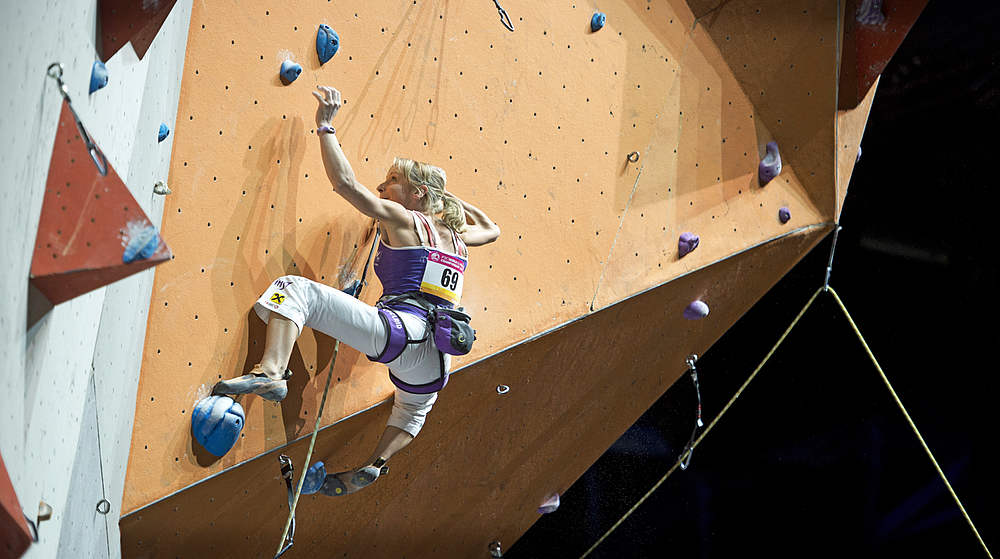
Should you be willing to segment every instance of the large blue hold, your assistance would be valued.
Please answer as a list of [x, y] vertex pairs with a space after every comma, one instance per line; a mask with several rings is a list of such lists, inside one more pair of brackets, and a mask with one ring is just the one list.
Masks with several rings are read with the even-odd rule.
[[107, 68], [103, 62], [99, 61], [95, 61], [92, 68], [92, 73], [90, 82], [89, 93], [93, 93], [98, 90], [106, 86], [109, 80]]
[[339, 35], [326, 24], [321, 24], [318, 30], [316, 40], [316, 48], [320, 63], [324, 64], [328, 61], [338, 52], [340, 44]]
[[606, 22], [606, 14], [599, 12], [597, 12], [592, 16], [591, 25], [592, 33], [602, 29]]
[[158, 138], [158, 142], [161, 142], [165, 140], [169, 134], [170, 131], [168, 126], [162, 122], [159, 128]]
[[136, 260], [145, 260], [152, 256], [156, 251], [160, 243], [160, 238], [154, 225], [149, 225], [131, 238], [127, 242], [122, 258], [124, 263], [130, 263]]
[[200, 400], [196, 405], [192, 414], [192, 432], [195, 439], [207, 450], [215, 456], [220, 457], [226, 454], [234, 445], [239, 438], [245, 419], [244, 411], [240, 404], [226, 396], [215, 395]]
[[287, 83], [285, 84], [295, 81], [302, 71], [302, 67], [298, 64], [290, 60], [285, 60], [282, 64], [280, 72], [282, 79]]

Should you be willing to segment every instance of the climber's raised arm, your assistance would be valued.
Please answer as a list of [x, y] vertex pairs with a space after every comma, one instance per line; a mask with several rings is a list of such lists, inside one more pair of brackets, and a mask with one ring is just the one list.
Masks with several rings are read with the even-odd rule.
[[359, 211], [384, 223], [391, 224], [395, 223], [408, 224], [411, 219], [408, 210], [395, 201], [380, 198], [358, 181], [337, 139], [335, 130], [331, 123], [333, 118], [339, 110], [342, 103], [340, 92], [334, 88], [318, 85], [319, 92], [312, 92], [319, 102], [316, 115], [317, 134], [320, 138], [323, 163], [334, 190]]

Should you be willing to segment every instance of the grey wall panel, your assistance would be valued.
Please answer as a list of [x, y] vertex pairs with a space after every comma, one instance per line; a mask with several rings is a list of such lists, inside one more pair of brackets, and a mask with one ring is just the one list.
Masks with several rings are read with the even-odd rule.
[[[68, 491], [74, 497], [68, 500], [61, 515], [62, 519], [59, 539], [57, 543], [46, 537], [42, 544], [31, 552], [31, 557], [88, 558], [100, 559], [109, 557], [108, 533], [104, 515], [97, 511], [97, 504], [104, 496], [101, 478], [100, 452], [101, 444], [97, 424], [98, 407], [95, 390], [94, 375], [91, 374], [81, 420], [81, 428]], [[47, 553], [54, 545], [57, 549], [54, 554]]]

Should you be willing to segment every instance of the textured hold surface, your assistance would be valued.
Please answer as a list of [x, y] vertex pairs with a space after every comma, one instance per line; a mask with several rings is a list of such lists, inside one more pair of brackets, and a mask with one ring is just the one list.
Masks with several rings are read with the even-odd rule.
[[603, 28], [606, 22], [606, 14], [598, 12], [593, 15], [591, 21], [591, 31], [595, 32]]
[[772, 180], [781, 173], [782, 165], [777, 143], [773, 141], [766, 143], [766, 153], [760, 162], [758, 170], [760, 185], [765, 186]]
[[695, 300], [686, 307], [683, 313], [684, 318], [691, 320], [698, 320], [706, 317], [709, 313], [709, 308], [707, 304], [700, 300]]
[[319, 59], [321, 65], [327, 62], [338, 52], [340, 45], [340, 39], [338, 34], [326, 24], [321, 24], [317, 32], [316, 43], [316, 48]]
[[680, 235], [678, 242], [678, 258], [681, 258], [693, 251], [698, 247], [700, 241], [700, 237], [690, 232], [685, 232]]
[[302, 71], [302, 67], [298, 64], [290, 60], [286, 60], [281, 64], [280, 75], [284, 83], [289, 84], [295, 81]]
[[103, 88], [107, 85], [109, 80], [107, 68], [103, 62], [99, 61], [95, 61], [92, 68], [89, 90], [91, 94], [98, 90]]
[[215, 395], [205, 398], [199, 401], [192, 412], [191, 417], [192, 433], [194, 437], [204, 448], [217, 457], [224, 456], [232, 447], [239, 438], [243, 425], [245, 417], [244, 411], [241, 405], [228, 397]]
[[327, 475], [324, 463], [323, 461], [319, 461], [309, 467], [305, 475], [306, 478], [303, 484], [302, 491], [302, 495], [310, 495], [319, 491], [323, 484]]

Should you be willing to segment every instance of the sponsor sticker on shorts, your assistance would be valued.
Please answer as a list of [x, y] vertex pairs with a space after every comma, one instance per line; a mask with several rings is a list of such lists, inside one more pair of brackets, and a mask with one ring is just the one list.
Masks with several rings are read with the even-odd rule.
[[287, 296], [279, 293], [274, 293], [270, 299], [271, 302], [276, 303], [276, 305], [281, 305]]

